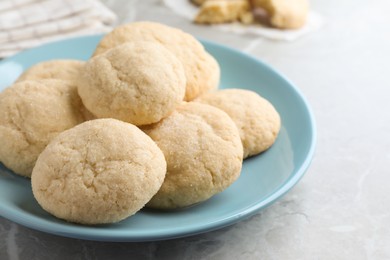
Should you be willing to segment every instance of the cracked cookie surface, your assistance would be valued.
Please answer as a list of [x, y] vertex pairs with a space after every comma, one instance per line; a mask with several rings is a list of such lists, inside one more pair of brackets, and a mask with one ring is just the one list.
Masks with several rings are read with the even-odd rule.
[[83, 105], [77, 93], [77, 87], [66, 81], [45, 79], [47, 80], [29, 81], [23, 81], [15, 84], [0, 93], [0, 160], [6, 167], [23, 176], [30, 177], [36, 160], [41, 152], [52, 139], [60, 133], [72, 127], [85, 121], [83, 114]]
[[151, 22], [135, 22], [119, 26], [105, 36], [99, 43], [95, 51], [94, 56], [101, 54], [114, 47], [127, 42], [145, 41], [149, 41], [161, 44], [170, 51], [182, 62], [187, 80], [186, 91], [184, 100], [188, 101], [192, 100], [201, 94], [218, 87], [220, 76], [220, 70], [219, 65], [215, 59], [205, 50], [202, 44], [191, 35], [180, 30], [162, 24]]
[[278, 135], [281, 125], [280, 117], [278, 113], [271, 103], [256, 93], [252, 91], [240, 89], [226, 89], [208, 93], [195, 100], [195, 101], [214, 106], [226, 112], [232, 119], [235, 123], [239, 131], [244, 150], [244, 158], [257, 154], [266, 150], [274, 143]]
[[207, 105], [194, 102], [184, 102], [170, 116], [156, 124], [148, 126], [143, 129], [157, 144], [164, 153], [167, 163], [167, 175], [161, 188], [147, 205], [152, 208], [171, 209], [189, 206], [208, 199], [217, 193], [221, 192], [229, 186], [239, 177], [242, 165], [243, 153], [242, 146], [237, 128], [227, 114], [217, 108]]
[[78, 84], [78, 92], [88, 110], [99, 118], [114, 118], [137, 125], [142, 125], [154, 123], [169, 115], [181, 102], [184, 96], [186, 81], [182, 64], [173, 54], [164, 47], [156, 43], [148, 42], [135, 42], [123, 44], [89, 60], [84, 67], [84, 71], [80, 75], [80, 84]]
[[97, 224], [117, 222], [132, 215], [141, 209], [159, 189], [164, 179], [166, 171], [166, 164], [163, 153], [151, 139], [134, 125], [113, 119], [96, 119], [84, 123], [62, 133], [49, 144], [39, 157], [31, 177], [33, 193], [40, 205], [47, 211], [57, 217], [68, 221], [85, 224]]

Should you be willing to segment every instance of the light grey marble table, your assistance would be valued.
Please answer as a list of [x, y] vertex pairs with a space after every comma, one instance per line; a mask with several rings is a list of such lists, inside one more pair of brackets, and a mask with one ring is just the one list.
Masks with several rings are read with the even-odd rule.
[[185, 238], [165, 241], [142, 243], [115, 243], [86, 241], [60, 237], [32, 230], [3, 219], [0, 220], [0, 259], [311, 259], [390, 259], [390, 32], [390, 1], [386, 0], [330, 0], [326, 1], [312, 0], [312, 8], [325, 16], [326, 24], [321, 30], [292, 42], [275, 42], [251, 36], [240, 36], [197, 26], [174, 14], [159, 1], [123, 1], [107, 0], [103, 1], [118, 14], [120, 21], [149, 20], [161, 22], [183, 29], [199, 37], [227, 45], [246, 52], [270, 64], [292, 80], [301, 90], [311, 104], [317, 121], [318, 135], [317, 150], [311, 166], [300, 183], [279, 201], [250, 219], [220, 230]]

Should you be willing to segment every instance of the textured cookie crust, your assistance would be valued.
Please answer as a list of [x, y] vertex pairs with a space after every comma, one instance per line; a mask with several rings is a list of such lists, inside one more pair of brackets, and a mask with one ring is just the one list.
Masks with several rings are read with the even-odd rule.
[[84, 64], [84, 61], [74, 60], [49, 60], [51, 61], [46, 61], [38, 63], [25, 71], [15, 82], [19, 82], [25, 80], [55, 79], [70, 80], [72, 81], [76, 79], [79, 72], [82, 68]]
[[[24, 72], [15, 82], [16, 83], [26, 80], [56, 79], [70, 81], [70, 83], [68, 84], [77, 85], [80, 71], [82, 71], [85, 62], [78, 60], [69, 60], [66, 59], [62, 60], [54, 60], [44, 61], [36, 64], [31, 67]], [[83, 106], [81, 109], [84, 116], [87, 120], [95, 119], [95, 116], [91, 113]]]
[[241, 171], [243, 156], [242, 146], [237, 128], [227, 114], [217, 108], [207, 105], [194, 102], [184, 103], [170, 116], [158, 123], [143, 129], [157, 144], [164, 153], [167, 163], [167, 175], [161, 188], [147, 205], [152, 208], [171, 209], [188, 206], [206, 200], [225, 189], [239, 177]]
[[195, 100], [195, 101], [214, 106], [226, 112], [236, 124], [239, 131], [244, 150], [244, 158], [257, 154], [264, 151], [270, 147], [275, 141], [279, 132], [281, 124], [280, 116], [271, 103], [254, 92], [252, 91], [240, 89], [226, 89], [208, 93]]
[[218, 87], [220, 76], [220, 69], [218, 63], [212, 56], [207, 53], [201, 43], [194, 38], [193, 36], [182, 31], [162, 24], [150, 22], [137, 22], [127, 24], [117, 27], [111, 32], [104, 37], [98, 45], [95, 51], [94, 56], [101, 54], [110, 49], [125, 42], [144, 41], [150, 41], [160, 43], [168, 49], [182, 62], [187, 80], [187, 84], [185, 96], [185, 100], [189, 101], [195, 98], [201, 94]]
[[80, 81], [78, 85], [78, 91], [86, 108], [99, 118], [114, 118], [138, 125], [142, 125], [154, 123], [169, 115], [181, 102], [184, 96], [186, 81], [182, 64], [173, 54], [164, 47], [159, 44], [151, 42], [134, 42], [120, 45], [108, 51], [101, 55], [94, 57], [85, 64], [84, 70], [80, 75]]
[[6, 167], [23, 176], [30, 177], [33, 167], [38, 156], [50, 141], [61, 132], [70, 128], [84, 121], [82, 110], [83, 105], [77, 93], [77, 88], [66, 81], [58, 80], [40, 80], [38, 81], [24, 81], [17, 83], [6, 89], [0, 95], [0, 160]]
[[87, 224], [100, 224], [117, 222], [139, 211], [145, 204], [158, 190], [163, 182], [166, 171], [166, 164], [163, 153], [151, 139], [135, 126], [115, 119], [98, 119], [83, 123], [57, 136], [46, 148], [39, 157], [33, 171], [31, 179], [33, 194], [41, 206], [47, 211], [57, 217], [72, 222]]
[[254, 7], [265, 9], [270, 17], [270, 24], [275, 27], [283, 29], [296, 29], [302, 27], [306, 23], [309, 6], [308, 0], [252, 0]]

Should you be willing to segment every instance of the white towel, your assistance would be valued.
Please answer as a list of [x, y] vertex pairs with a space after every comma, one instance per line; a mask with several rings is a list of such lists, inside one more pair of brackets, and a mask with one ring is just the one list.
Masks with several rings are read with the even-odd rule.
[[79, 35], [89, 35], [111, 31], [117, 20], [116, 15], [110, 10], [97, 0], [2, 0], [0, 3], [0, 57], [5, 57], [26, 49], [51, 41]]

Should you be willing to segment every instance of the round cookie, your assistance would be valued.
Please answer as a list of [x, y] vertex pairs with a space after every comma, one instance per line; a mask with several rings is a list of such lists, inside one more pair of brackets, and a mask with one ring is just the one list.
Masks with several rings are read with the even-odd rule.
[[87, 62], [84, 67], [83, 73], [80, 73], [80, 81], [78, 85], [78, 92], [86, 108], [99, 118], [114, 118], [137, 125], [142, 125], [154, 123], [169, 115], [181, 102], [184, 96], [186, 81], [182, 65], [178, 59], [164, 47], [156, 43], [150, 42], [135, 42], [120, 45], [100, 55], [94, 57]]
[[[78, 75], [82, 69], [85, 63], [84, 61], [76, 60], [70, 60], [64, 59], [62, 60], [54, 60], [44, 61], [36, 64], [31, 67], [19, 76], [15, 83], [26, 80], [56, 79], [69, 81], [73, 82], [69, 84], [77, 85]], [[83, 106], [81, 109], [84, 116], [87, 120], [91, 120], [96, 117]]]
[[225, 189], [239, 177], [241, 171], [243, 156], [242, 146], [237, 128], [227, 114], [214, 107], [194, 102], [184, 103], [168, 117], [156, 124], [148, 126], [143, 129], [157, 144], [164, 153], [167, 163], [167, 175], [161, 188], [155, 196], [148, 202], [147, 207], [163, 209], [171, 209], [189, 206], [206, 200]]
[[15, 82], [19, 82], [25, 80], [55, 79], [70, 80], [72, 81], [76, 79], [79, 72], [83, 68], [84, 63], [83, 61], [75, 60], [49, 60], [51, 61], [46, 61], [38, 63], [26, 70]]
[[77, 93], [77, 88], [68, 82], [60, 80], [47, 80], [31, 81], [27, 80], [15, 84], [0, 93], [0, 160], [4, 165], [18, 174], [23, 176], [30, 177], [35, 162], [41, 152], [51, 140], [60, 133], [84, 121], [82, 110], [83, 105]]
[[107, 34], [99, 43], [95, 51], [94, 56], [101, 54], [110, 49], [125, 42], [144, 41], [149, 41], [156, 42], [163, 45], [175, 55], [182, 62], [187, 80], [187, 86], [184, 100], [188, 101], [192, 100], [201, 94], [218, 87], [220, 76], [220, 70], [219, 65], [215, 59], [209, 54], [205, 50], [202, 44], [191, 35], [184, 32], [178, 29], [161, 24], [152, 22], [135, 22], [116, 27], [113, 31]]
[[256, 93], [252, 91], [240, 89], [226, 89], [208, 93], [196, 99], [196, 101], [214, 106], [226, 112], [233, 120], [239, 129], [240, 135], [244, 150], [244, 158], [257, 154], [266, 150], [275, 142], [281, 126], [281, 121], [278, 113], [270, 102], [260, 96]]
[[269, 23], [274, 27], [282, 29], [294, 29], [301, 28], [306, 22], [309, 8], [309, 4], [308, 0], [252, 0], [252, 4], [254, 8], [260, 8], [266, 11], [269, 17]]
[[141, 209], [159, 189], [164, 179], [166, 172], [166, 164], [163, 153], [151, 139], [135, 126], [115, 119], [98, 119], [86, 122], [60, 134], [49, 144], [38, 158], [31, 177], [32, 188], [34, 196], [43, 209], [57, 217], [72, 222], [87, 224], [99, 224], [116, 222], [128, 217]]

